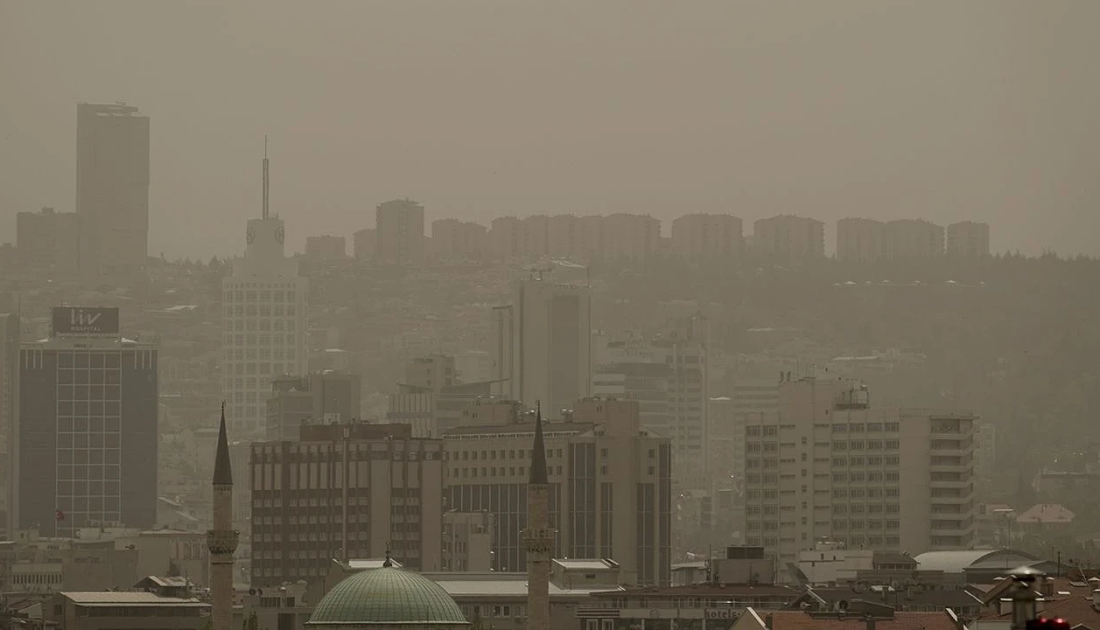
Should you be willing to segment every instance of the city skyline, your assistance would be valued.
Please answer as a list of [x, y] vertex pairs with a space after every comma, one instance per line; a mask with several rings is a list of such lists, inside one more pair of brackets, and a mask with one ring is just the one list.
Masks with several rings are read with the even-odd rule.
[[[73, 197], [73, 107], [76, 102], [127, 100], [152, 119], [149, 253], [202, 259], [234, 253], [232, 234], [204, 226], [218, 217], [254, 217], [260, 185], [252, 167], [267, 133], [279, 168], [272, 190], [272, 208], [285, 218], [293, 252], [311, 232], [350, 234], [361, 227], [377, 201], [408, 196], [423, 202], [431, 219], [447, 216], [484, 222], [491, 216], [568, 212], [646, 212], [666, 221], [683, 212], [728, 211], [748, 221], [788, 211], [832, 222], [847, 215], [887, 219], [922, 216], [942, 224], [950, 217], [999, 224], [996, 251], [1098, 253], [1095, 245], [1096, 157], [1084, 140], [1094, 134], [1097, 92], [1085, 87], [1090, 49], [1082, 30], [1100, 8], [1086, 3], [1058, 5], [1044, 27], [1022, 30], [1037, 17], [1030, 3], [969, 3], [944, 21], [936, 10], [916, 6], [887, 15], [860, 1], [819, 8], [702, 3], [679, 15], [658, 6], [635, 7], [632, 15], [610, 7], [547, 10], [533, 22], [573, 26], [574, 47], [561, 47], [533, 28], [530, 9], [512, 8], [487, 21], [480, 10], [449, 12], [444, 29], [425, 25], [419, 7], [344, 5], [319, 13], [286, 5], [264, 6], [268, 29], [255, 30], [249, 8], [228, 9], [215, 27], [199, 11], [175, 10], [165, 23], [186, 25], [209, 43], [186, 63], [207, 63], [209, 72], [189, 73], [174, 50], [184, 42], [155, 28], [130, 28], [151, 14], [108, 4], [87, 15], [79, 4], [3, 8], [0, 42], [28, 54], [0, 54], [0, 81], [24, 95], [0, 105], [0, 115], [23, 123], [5, 132], [0, 154], [0, 232], [13, 231], [14, 213], [50, 206], [66, 212]], [[75, 24], [93, 24], [117, 43], [93, 56], [76, 55], [74, 45], [96, 46]], [[412, 28], [429, 44], [422, 53], [391, 53]], [[468, 96], [454, 101], [433, 96], [461, 84]], [[279, 42], [291, 33], [314, 46], [281, 48]], [[830, 78], [839, 92], [836, 98], [813, 97]], [[670, 84], [660, 94], [649, 87], [652, 75]], [[309, 89], [287, 94], [278, 87], [297, 82]], [[319, 25], [338, 30], [319, 41]], [[516, 49], [514, 55], [495, 55], [501, 45]], [[799, 53], [812, 45], [816, 60]]]

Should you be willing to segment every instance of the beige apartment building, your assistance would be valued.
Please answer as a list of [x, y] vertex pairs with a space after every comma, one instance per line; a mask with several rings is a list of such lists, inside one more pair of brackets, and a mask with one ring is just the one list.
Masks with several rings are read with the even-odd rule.
[[[647, 585], [667, 585], [671, 578], [671, 448], [669, 439], [652, 435], [641, 427], [637, 401], [590, 398], [574, 403], [571, 418], [543, 424], [550, 492], [550, 521], [557, 534], [555, 557], [582, 558], [610, 558], [621, 565], [624, 583]], [[511, 403], [478, 405], [465, 420], [484, 424], [459, 427], [444, 436], [447, 461], [447, 509], [468, 512], [488, 511], [494, 518], [492, 549], [493, 571], [526, 571], [526, 553], [522, 532], [526, 525], [526, 490], [535, 425], [530, 413], [522, 413]]]
[[880, 221], [864, 218], [844, 218], [837, 222], [836, 258], [840, 260], [865, 262], [886, 258], [886, 224]]
[[813, 548], [816, 541], [826, 538], [856, 548], [886, 551], [906, 551], [914, 555], [931, 550], [968, 549], [974, 533], [974, 414], [872, 407], [868, 389], [855, 380], [803, 378], [781, 382], [778, 414], [748, 416], [745, 429], [746, 537], [749, 545], [761, 545], [777, 553], [780, 568], [797, 561], [799, 551]]
[[398, 264], [417, 264], [423, 262], [425, 255], [425, 222], [424, 207], [417, 202], [407, 199], [387, 201], [378, 205], [376, 209], [376, 234], [377, 242], [374, 256], [381, 261]]
[[945, 243], [943, 227], [924, 220], [904, 219], [886, 222], [886, 252], [889, 259], [920, 258], [929, 258], [943, 255]]
[[990, 224], [965, 221], [949, 225], [947, 229], [947, 251], [949, 255], [961, 257], [974, 258], [990, 256]]
[[488, 242], [488, 231], [486, 227], [474, 222], [461, 221], [456, 219], [442, 219], [431, 222], [431, 247], [433, 257], [443, 260], [480, 260], [484, 258], [487, 252]]
[[743, 221], [738, 217], [727, 214], [712, 214], [696, 213], [681, 216], [673, 220], [671, 228], [671, 244], [673, 253], [689, 260], [707, 258], [739, 256], [743, 250]]
[[277, 586], [286, 581], [316, 581], [326, 574], [332, 559], [383, 557], [388, 548], [404, 566], [421, 570], [439, 570], [442, 556], [443, 444], [437, 440], [412, 439], [408, 425], [344, 424], [303, 425], [299, 441], [256, 442], [251, 445], [251, 495], [252, 585]]
[[759, 256], [780, 260], [794, 260], [820, 258], [824, 257], [824, 223], [814, 219], [789, 215], [780, 215], [769, 218], [761, 219], [754, 222], [754, 231], [752, 239], [754, 253]]

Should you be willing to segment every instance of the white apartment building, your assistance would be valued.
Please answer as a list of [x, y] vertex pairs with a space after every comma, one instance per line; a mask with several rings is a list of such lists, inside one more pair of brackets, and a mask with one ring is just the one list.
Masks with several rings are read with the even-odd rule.
[[986, 223], [965, 221], [949, 225], [946, 234], [946, 246], [948, 255], [976, 258], [990, 256], [990, 226]]
[[222, 362], [223, 394], [226, 401], [226, 416], [230, 433], [237, 437], [244, 437], [264, 429], [266, 422], [266, 402], [271, 394], [271, 383], [274, 378], [286, 374], [304, 375], [307, 371], [306, 335], [307, 279], [298, 276], [297, 262], [284, 256], [285, 224], [277, 216], [248, 220], [245, 256], [235, 261], [231, 275], [223, 279], [223, 339]]
[[698, 213], [681, 216], [673, 220], [671, 228], [671, 245], [674, 253], [687, 259], [695, 259], [713, 257], [727, 257], [741, 255], [743, 248], [743, 223], [740, 218], [727, 214], [706, 214]]
[[812, 549], [816, 541], [827, 537], [855, 550], [862, 547], [883, 551], [905, 551], [913, 555], [932, 550], [966, 549], [974, 534], [974, 414], [871, 407], [868, 389], [857, 381], [804, 378], [779, 384], [779, 413], [747, 417], [745, 432], [746, 537], [749, 545], [762, 545], [777, 553], [780, 568], [796, 561], [800, 550]]
[[401, 264], [416, 264], [424, 262], [426, 248], [424, 207], [417, 202], [407, 199], [386, 201], [376, 207], [376, 240], [375, 257], [382, 262]]

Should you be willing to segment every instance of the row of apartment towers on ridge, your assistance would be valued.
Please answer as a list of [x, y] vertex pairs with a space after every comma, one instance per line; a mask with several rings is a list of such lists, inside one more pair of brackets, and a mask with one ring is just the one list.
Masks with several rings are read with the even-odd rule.
[[[494, 260], [503, 261], [555, 257], [581, 261], [601, 260], [639, 262], [662, 253], [689, 259], [738, 256], [748, 253], [772, 259], [809, 259], [826, 257], [824, 222], [788, 214], [754, 221], [752, 236], [744, 236], [742, 219], [729, 214], [687, 214], [672, 220], [670, 237], [662, 237], [660, 220], [647, 215], [613, 214], [604, 216], [540, 215], [525, 218], [497, 217], [488, 226], [446, 217], [432, 222], [430, 236], [425, 234], [425, 207], [411, 200], [393, 200], [377, 206], [375, 226], [354, 233], [354, 256], [358, 259], [394, 263], [415, 263], [430, 260]], [[922, 220], [881, 221], [848, 217], [837, 222], [835, 255], [838, 260], [863, 261], [930, 258], [947, 255], [963, 258], [979, 258], [990, 255], [989, 224], [964, 221], [944, 227]], [[308, 236], [305, 253], [307, 259], [335, 259], [345, 257], [344, 238], [334, 236]]]

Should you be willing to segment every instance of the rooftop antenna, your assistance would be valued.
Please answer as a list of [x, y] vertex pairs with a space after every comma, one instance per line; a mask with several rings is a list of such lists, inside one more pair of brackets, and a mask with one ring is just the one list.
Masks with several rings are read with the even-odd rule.
[[269, 219], [269, 161], [267, 153], [268, 143], [267, 135], [265, 133], [265, 146], [263, 162], [263, 181], [262, 204], [262, 219]]

